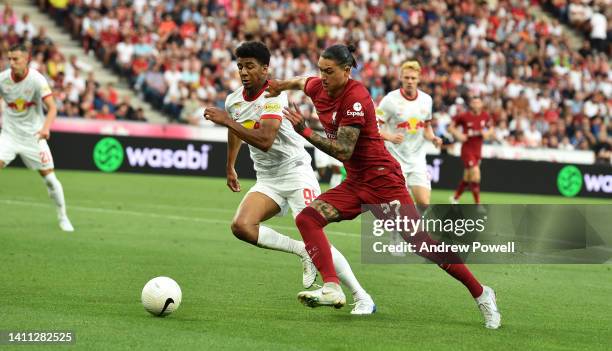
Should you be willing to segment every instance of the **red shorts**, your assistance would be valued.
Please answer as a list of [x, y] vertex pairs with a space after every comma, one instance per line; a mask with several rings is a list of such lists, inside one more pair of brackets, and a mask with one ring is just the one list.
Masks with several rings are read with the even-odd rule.
[[479, 165], [481, 160], [481, 150], [479, 149], [462, 149], [461, 154], [461, 158], [464, 164], [465, 169], [466, 168], [471, 168]]
[[[411, 205], [401, 207], [414, 208], [414, 204], [405, 185], [405, 180], [402, 174], [398, 172], [392, 172], [387, 170], [386, 174], [375, 177], [366, 182], [361, 182], [349, 179], [347, 179], [339, 185], [320, 195], [317, 199], [325, 202], [331, 205], [339, 211], [341, 220], [349, 220], [354, 218], [368, 209], [362, 209], [362, 205], [398, 203], [402, 205]], [[379, 215], [375, 213], [375, 216], [379, 217]]]

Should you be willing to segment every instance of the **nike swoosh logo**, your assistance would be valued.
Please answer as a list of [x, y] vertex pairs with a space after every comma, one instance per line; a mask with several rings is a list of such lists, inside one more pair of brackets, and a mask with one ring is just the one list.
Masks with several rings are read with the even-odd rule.
[[174, 300], [172, 298], [168, 298], [165, 303], [163, 308], [159, 314], [159, 316], [163, 315], [163, 314], [168, 307], [171, 303], [174, 303]]

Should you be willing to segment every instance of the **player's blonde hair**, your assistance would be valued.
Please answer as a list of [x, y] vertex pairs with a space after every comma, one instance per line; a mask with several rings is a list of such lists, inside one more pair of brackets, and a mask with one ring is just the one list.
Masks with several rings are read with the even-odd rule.
[[401, 67], [401, 72], [408, 69], [409, 70], [413, 70], [418, 72], [419, 74], [421, 71], [421, 66], [419, 62], [415, 60], [410, 60], [405, 62], [404, 62]]

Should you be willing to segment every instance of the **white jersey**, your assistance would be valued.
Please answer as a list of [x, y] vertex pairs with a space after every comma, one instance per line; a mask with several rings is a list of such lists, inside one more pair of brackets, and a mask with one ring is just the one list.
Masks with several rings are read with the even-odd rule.
[[303, 138], [294, 130], [289, 120], [283, 118], [282, 111], [288, 104], [287, 95], [283, 92], [278, 97], [265, 98], [263, 89], [258, 96], [253, 99], [248, 99], [243, 95], [244, 87], [241, 86], [226, 98], [225, 107], [231, 118], [250, 130], [259, 128], [260, 121], [267, 119], [277, 119], [281, 121], [280, 128], [271, 148], [265, 152], [249, 144], [250, 155], [257, 173], [257, 178], [273, 178], [302, 170], [304, 166], [310, 167], [311, 157], [304, 148]]
[[43, 108], [43, 99], [53, 93], [45, 77], [35, 69], [29, 68], [26, 74], [26, 77], [19, 81], [15, 81], [10, 69], [4, 71], [0, 73], [0, 95], [3, 100], [3, 119], [2, 132], [18, 137], [32, 137], [43, 127], [45, 119]]
[[397, 89], [387, 94], [380, 103], [376, 111], [381, 130], [391, 133], [404, 133], [404, 141], [400, 144], [395, 144], [389, 141], [385, 141], [386, 147], [406, 171], [417, 163], [425, 163], [424, 133], [426, 122], [431, 120], [432, 116], [433, 101], [431, 96], [420, 90], [417, 90], [417, 97], [411, 100], [404, 96], [401, 90]]

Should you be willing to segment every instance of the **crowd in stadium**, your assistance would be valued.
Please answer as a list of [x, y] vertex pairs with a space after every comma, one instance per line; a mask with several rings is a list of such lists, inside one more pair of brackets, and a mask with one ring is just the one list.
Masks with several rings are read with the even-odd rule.
[[[44, 27], [38, 27], [31, 22], [27, 13], [20, 17], [16, 15], [10, 5], [6, 5], [0, 11], [0, 48], [4, 54], [11, 45], [24, 42], [31, 46], [31, 61], [30, 66], [44, 74], [48, 79], [55, 93], [59, 116], [80, 117], [95, 119], [146, 121], [142, 109], [134, 109], [128, 97], [120, 97], [110, 84], [103, 86], [95, 80], [91, 67], [77, 59], [74, 55], [66, 58], [48, 35]], [[0, 67], [8, 67], [7, 55], [0, 55]]]
[[612, 19], [612, 8], [609, 0], [546, 0], [542, 3], [545, 8], [563, 21], [584, 34], [588, 41], [588, 45], [603, 53], [610, 54], [612, 49], [610, 42], [612, 39], [612, 22], [609, 21]]
[[337, 42], [352, 43], [357, 47], [358, 66], [352, 75], [367, 85], [376, 103], [388, 92], [399, 87], [398, 66], [407, 59], [416, 59], [424, 64], [420, 88], [433, 96], [437, 134], [444, 136], [451, 118], [465, 108], [465, 96], [477, 94], [482, 96], [497, 128], [494, 143], [531, 147], [546, 147], [570, 150], [609, 149], [610, 117], [612, 113], [612, 72], [604, 46], [610, 43], [597, 41], [595, 47], [587, 39], [579, 50], [572, 49], [569, 38], [559, 21], [568, 20], [568, 12], [577, 1], [554, 0], [549, 2], [566, 12], [558, 12], [559, 20], [537, 15], [529, 8], [534, 1], [520, 0], [476, 1], [444, 0], [416, 1], [367, 0], [347, 1], [195, 1], [185, 0], [169, 1], [139, 0], [98, 1], [72, 0], [67, 8], [47, 8], [57, 18], [70, 18], [69, 28], [82, 42], [86, 51], [93, 50], [98, 57], [121, 73], [143, 97], [168, 114], [173, 121], [195, 124], [201, 123], [201, 106], [223, 106], [226, 94], [241, 85], [231, 53], [238, 43], [246, 39], [260, 39], [272, 49], [271, 71], [272, 77], [283, 78], [316, 73], [316, 60], [322, 48]]

